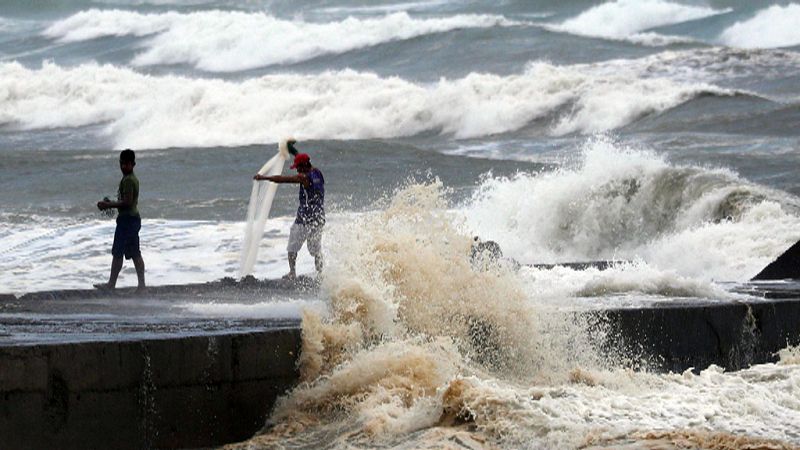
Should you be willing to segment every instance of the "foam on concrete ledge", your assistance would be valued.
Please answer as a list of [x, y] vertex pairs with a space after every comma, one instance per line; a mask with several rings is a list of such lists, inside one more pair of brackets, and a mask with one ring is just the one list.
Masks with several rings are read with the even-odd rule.
[[12, 346], [0, 347], [0, 431], [4, 449], [59, 449], [109, 448], [120, 449], [205, 447], [246, 439], [262, 426], [276, 397], [294, 385], [297, 379], [295, 364], [300, 344], [300, 327], [235, 334], [127, 341]]

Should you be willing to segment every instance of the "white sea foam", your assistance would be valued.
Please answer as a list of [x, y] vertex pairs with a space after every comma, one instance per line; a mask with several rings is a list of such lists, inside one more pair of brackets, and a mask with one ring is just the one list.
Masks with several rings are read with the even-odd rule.
[[[713, 366], [697, 374], [690, 373], [660, 375], [619, 370], [573, 369], [571, 381], [558, 384], [511, 383], [486, 375], [468, 375], [444, 346], [430, 350], [410, 345], [378, 347], [349, 361], [303, 396], [290, 405], [299, 408], [315, 406], [325, 409], [337, 407], [338, 429], [310, 415], [276, 416], [270, 427], [247, 443], [247, 449], [273, 448], [278, 443], [291, 447], [310, 442], [330, 443], [330, 435], [337, 436], [335, 448], [345, 448], [357, 443], [367, 447], [369, 443], [392, 441], [392, 435], [401, 434], [402, 448], [453, 448], [452, 441], [469, 448], [559, 448], [563, 449], [640, 448], [696, 448], [711, 449], [794, 448], [799, 442], [795, 424], [800, 418], [796, 385], [800, 379], [800, 366], [766, 364], [735, 372], [727, 372]], [[468, 427], [458, 426], [466, 418]]]
[[[111, 258], [110, 248], [115, 226], [113, 221], [93, 221], [77, 221], [65, 226], [63, 222], [44, 221], [9, 226], [0, 246], [0, 284], [5, 292], [22, 293], [37, 290], [77, 288], [88, 288], [93, 283], [107, 280]], [[172, 221], [145, 219], [140, 233], [143, 256], [146, 262], [148, 283], [152, 285], [179, 284], [211, 281], [227, 276], [237, 277], [243, 222]], [[260, 278], [277, 278], [287, 272], [285, 245], [291, 218], [270, 219], [265, 232], [272, 237], [262, 241], [259, 260], [253, 273]], [[131, 264], [127, 264], [120, 278], [119, 286], [135, 286], [136, 278]], [[313, 259], [302, 251], [298, 259], [298, 271], [302, 273], [313, 272]]]
[[[595, 139], [588, 142], [581, 158], [574, 167], [536, 175], [521, 174], [512, 179], [487, 179], [466, 212], [469, 225], [480, 235], [497, 241], [511, 256], [528, 263], [605, 259], [639, 259], [663, 271], [674, 273], [671, 277], [680, 285], [690, 286], [679, 278], [688, 277], [699, 280], [744, 281], [751, 277], [800, 237], [797, 200], [784, 194], [751, 184], [726, 170], [676, 166], [646, 151], [625, 148], [607, 139]], [[660, 291], [658, 278], [644, 274], [638, 280], [642, 292]], [[601, 282], [612, 293], [630, 283], [619, 279]], [[710, 289], [697, 285], [698, 296], [706, 296]]]
[[127, 6], [150, 5], [165, 6], [163, 5], [176, 6], [197, 6], [215, 3], [217, 0], [91, 0], [92, 3], [106, 5]]
[[[711, 367], [696, 375], [691, 373], [660, 375], [619, 371], [575, 370], [572, 383], [551, 387], [537, 387], [531, 384], [527, 389], [476, 378], [466, 378], [458, 389], [458, 397], [477, 419], [476, 428], [484, 430], [506, 444], [523, 443], [539, 448], [596, 448], [587, 445], [587, 441], [602, 448], [652, 448], [646, 442], [648, 433], [659, 430], [676, 432], [676, 441], [659, 448], [675, 448], [682, 431], [687, 435], [696, 434], [698, 440], [692, 448], [717, 448], [712, 443], [730, 441], [728, 448], [748, 448], [747, 436], [780, 439], [798, 443], [793, 423], [798, 417], [796, 383], [800, 374], [798, 366], [782, 367], [770, 364], [732, 373], [726, 373], [718, 367]], [[628, 447], [624, 446], [625, 438], [635, 441]]]
[[723, 31], [719, 37], [720, 41], [726, 45], [744, 48], [771, 48], [788, 47], [800, 45], [800, 28], [798, 24], [800, 20], [800, 5], [794, 3], [783, 6], [774, 5], [760, 11], [753, 17], [736, 23]]
[[575, 86], [575, 105], [571, 114], [565, 115], [552, 129], [554, 135], [563, 135], [571, 133], [590, 133], [607, 131], [621, 127], [647, 115], [668, 110], [692, 99], [702, 92], [714, 92], [718, 94], [727, 94], [727, 92], [711, 86], [699, 84], [691, 85], [681, 85], [665, 78], [657, 79], [638, 79], [634, 82], [626, 82], [632, 78], [623, 73], [606, 77], [592, 77]]
[[522, 267], [519, 273], [526, 287], [526, 292], [536, 299], [536, 303], [558, 309], [591, 310], [609, 308], [632, 308], [647, 307], [662, 303], [673, 303], [678, 299], [688, 302], [728, 302], [744, 298], [743, 295], [731, 293], [718, 284], [700, 277], [678, 274], [675, 270], [662, 268], [639, 259], [631, 262], [624, 262], [604, 270], [591, 269], [577, 270], [562, 266], [544, 269], [529, 267]]
[[183, 14], [177, 13], [143, 14], [129, 11], [107, 10], [88, 10], [57, 22], [44, 31], [44, 35], [65, 42], [75, 42], [107, 36], [139, 36], [154, 35], [143, 43], [145, 50], [134, 58], [133, 64], [141, 66], [164, 64], [190, 64], [201, 70], [217, 72], [232, 72], [279, 64], [289, 64], [309, 60], [322, 55], [337, 54], [399, 40], [464, 28], [484, 28], [513, 24], [500, 16], [478, 15], [459, 15], [442, 18], [415, 19], [403, 12], [395, 13], [375, 18], [347, 18], [337, 22], [317, 23], [279, 19], [264, 13], [252, 13], [221, 11], [206, 11]]
[[301, 138], [348, 139], [409, 137], [426, 132], [439, 132], [459, 138], [471, 138], [519, 130], [537, 119], [553, 126], [551, 134], [590, 133], [622, 126], [651, 113], [659, 113], [707, 92], [727, 96], [734, 92], [699, 83], [678, 83], [663, 79], [639, 79], [634, 70], [600, 74], [594, 66], [556, 66], [544, 63], [533, 64], [522, 74], [505, 76], [473, 73], [459, 79], [444, 79], [432, 84], [413, 83], [396, 77], [382, 78], [376, 75], [348, 70], [311, 75], [272, 75], [241, 81], [144, 75], [125, 68], [89, 64], [67, 69], [48, 62], [34, 71], [15, 63], [0, 64], [0, 124], [27, 130], [106, 124], [104, 131], [116, 146], [142, 148], [230, 146], [274, 141], [276, 136], [294, 135]]
[[626, 38], [630, 42], [646, 46], [656, 47], [663, 46], [667, 46], [673, 44], [683, 44], [696, 42], [696, 39], [680, 36], [664, 35], [652, 32], [642, 32], [631, 35]]
[[793, 52], [754, 49], [750, 50], [721, 47], [712, 47], [675, 51], [664, 51], [637, 59], [613, 59], [578, 67], [590, 69], [598, 76], [604, 77], [624, 73], [631, 77], [644, 78], [663, 78], [682, 83], [708, 83], [720, 81], [730, 82], [739, 78], [756, 77], [761, 80], [795, 75], [800, 73], [800, 54]]
[[427, 10], [434, 9], [450, 3], [450, 0], [429, 0], [425, 1], [414, 1], [372, 5], [354, 6], [335, 6], [320, 8], [318, 11], [329, 14], [343, 15], [356, 14], [365, 14], [388, 13]]
[[182, 17], [179, 13], [171, 12], [160, 14], [144, 15], [131, 11], [106, 11], [94, 9], [78, 13], [66, 19], [56, 21], [41, 33], [45, 36], [63, 42], [77, 42], [111, 36], [144, 36], [165, 31], [177, 20]]
[[685, 38], [659, 35], [655, 33], [640, 33], [652, 28], [684, 22], [711, 16], [725, 12], [706, 7], [692, 6], [661, 0], [616, 0], [595, 6], [583, 12], [574, 18], [568, 19], [560, 24], [549, 26], [552, 30], [585, 36], [613, 39], [624, 39], [647, 45], [664, 45], [676, 42], [686, 41]]

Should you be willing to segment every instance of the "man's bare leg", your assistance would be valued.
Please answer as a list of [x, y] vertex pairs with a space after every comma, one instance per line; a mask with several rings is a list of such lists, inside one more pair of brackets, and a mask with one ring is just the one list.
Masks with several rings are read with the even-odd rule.
[[289, 273], [283, 278], [292, 279], [296, 278], [296, 266], [297, 252], [288, 252]]
[[109, 281], [106, 283], [95, 284], [94, 287], [100, 289], [115, 289], [116, 283], [123, 264], [123, 257], [113, 257], [110, 272]]
[[138, 284], [137, 291], [142, 292], [146, 289], [145, 278], [145, 267], [143, 259], [140, 255], [132, 258], [137, 275], [138, 280]]

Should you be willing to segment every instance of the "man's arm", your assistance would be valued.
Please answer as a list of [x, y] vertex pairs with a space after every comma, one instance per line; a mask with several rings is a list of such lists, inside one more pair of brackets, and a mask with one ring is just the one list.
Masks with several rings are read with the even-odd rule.
[[132, 192], [122, 193], [122, 198], [119, 202], [105, 201], [99, 201], [96, 206], [101, 210], [116, 208], [126, 208], [132, 206], [132, 200], [133, 196]]
[[276, 183], [286, 183], [303, 184], [304, 187], [310, 187], [310, 182], [308, 178], [305, 174], [290, 175], [286, 176], [280, 175], [269, 176], [265, 176], [257, 174], [253, 179], [257, 181], [265, 180], [270, 181]]

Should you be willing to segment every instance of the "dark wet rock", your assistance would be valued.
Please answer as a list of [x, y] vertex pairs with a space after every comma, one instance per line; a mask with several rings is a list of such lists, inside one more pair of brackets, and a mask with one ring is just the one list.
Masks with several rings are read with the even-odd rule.
[[252, 275], [247, 275], [242, 278], [239, 282], [242, 286], [250, 286], [258, 284], [259, 281]]
[[231, 277], [223, 277], [223, 278], [219, 280], [219, 284], [223, 286], [232, 286], [236, 285], [237, 282], [235, 278]]
[[753, 281], [766, 280], [800, 279], [800, 241], [798, 241], [774, 261], [767, 266], [752, 279]]

